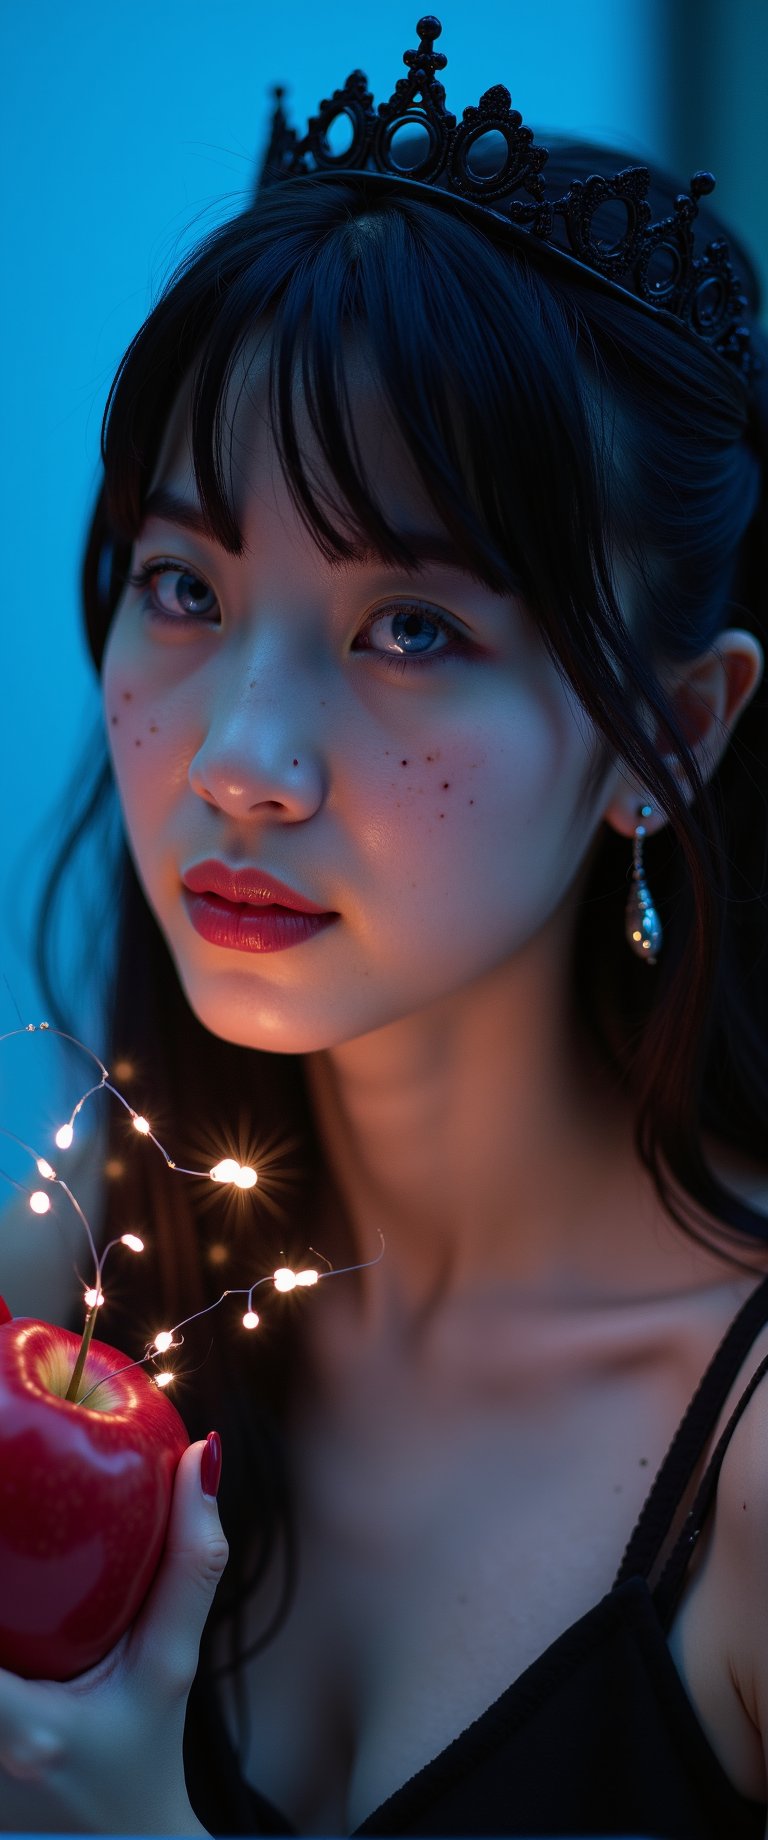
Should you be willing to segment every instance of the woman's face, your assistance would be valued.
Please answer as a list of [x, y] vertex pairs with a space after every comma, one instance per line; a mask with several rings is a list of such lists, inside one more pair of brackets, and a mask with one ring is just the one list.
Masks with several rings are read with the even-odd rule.
[[[133, 548], [132, 571], [151, 575], [146, 587], [126, 586], [110, 631], [102, 672], [105, 720], [130, 846], [146, 895], [166, 938], [192, 1009], [214, 1035], [276, 1052], [313, 1052], [367, 1034], [445, 1000], [470, 1001], [475, 981], [515, 960], [561, 909], [584, 863], [610, 792], [586, 799], [583, 782], [598, 739], [572, 693], [562, 682], [521, 602], [497, 596], [439, 555], [414, 574], [366, 556], [342, 568], [326, 563], [294, 509], [273, 453], [264, 410], [265, 352], [252, 347], [247, 390], [237, 378], [231, 392], [233, 493], [247, 549], [233, 558], [201, 531], [152, 513]], [[193, 866], [212, 861], [266, 872], [336, 916], [330, 924], [282, 950], [253, 950], [201, 936], [181, 877]], [[447, 537], [390, 424], [360, 351], [355, 359], [355, 414], [365, 467], [395, 527], [445, 544]], [[179, 399], [151, 482], [199, 510], [186, 432], [186, 399]], [[322, 479], [323, 466], [304, 423], [306, 450]]]

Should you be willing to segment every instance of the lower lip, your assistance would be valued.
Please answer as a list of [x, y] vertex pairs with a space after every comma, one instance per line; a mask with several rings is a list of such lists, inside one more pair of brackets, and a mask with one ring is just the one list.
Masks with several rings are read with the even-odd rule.
[[255, 953], [279, 951], [306, 941], [323, 930], [339, 917], [336, 913], [310, 914], [277, 906], [258, 908], [251, 905], [233, 903], [211, 893], [195, 894], [184, 888], [184, 901], [189, 918], [196, 931], [209, 942], [226, 948]]

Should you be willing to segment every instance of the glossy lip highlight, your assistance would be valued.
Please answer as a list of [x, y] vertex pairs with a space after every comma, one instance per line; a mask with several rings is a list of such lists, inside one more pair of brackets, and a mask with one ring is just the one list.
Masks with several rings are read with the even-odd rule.
[[256, 866], [236, 869], [214, 859], [208, 859], [182, 871], [182, 881], [185, 888], [196, 895], [210, 893], [236, 905], [247, 905], [257, 908], [278, 907], [300, 913], [319, 915], [327, 914], [331, 911], [313, 902]]

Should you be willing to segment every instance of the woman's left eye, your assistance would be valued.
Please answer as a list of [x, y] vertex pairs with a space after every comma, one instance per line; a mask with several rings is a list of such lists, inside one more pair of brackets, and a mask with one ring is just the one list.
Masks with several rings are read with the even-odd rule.
[[[414, 663], [429, 662], [462, 656], [472, 649], [471, 642], [452, 621], [435, 609], [412, 603], [398, 603], [388, 609], [374, 613], [367, 621], [357, 639], [367, 639], [374, 627], [383, 626], [383, 636], [393, 643], [388, 650], [366, 644], [362, 647], [389, 665], [404, 670]], [[447, 643], [436, 646], [435, 637], [442, 634]]]
[[[130, 585], [139, 590], [152, 588], [145, 603], [145, 609], [153, 619], [179, 625], [186, 620], [209, 620], [217, 605], [216, 598], [208, 585], [192, 571], [185, 570], [170, 561], [143, 565], [127, 578]], [[207, 596], [211, 604], [205, 605]]]

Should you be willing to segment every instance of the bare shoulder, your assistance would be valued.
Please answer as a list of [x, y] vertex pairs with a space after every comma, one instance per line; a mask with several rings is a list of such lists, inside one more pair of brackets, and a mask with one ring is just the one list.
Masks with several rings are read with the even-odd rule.
[[[719, 1631], [726, 1674], [745, 1713], [743, 1755], [749, 1754], [749, 1731], [755, 1748], [748, 1793], [761, 1798], [768, 1778], [768, 1488], [768, 1322], [754, 1340], [725, 1401], [714, 1439], [721, 1437], [735, 1412], [739, 1412], [726, 1448], [718, 1481], [711, 1548], [713, 1598], [709, 1600], [714, 1622]], [[725, 1180], [754, 1210], [764, 1215], [768, 1242], [768, 1173], [755, 1165], [750, 1169], [719, 1165]], [[756, 1286], [768, 1272], [768, 1246], [755, 1262]]]
[[[87, 1274], [90, 1266], [86, 1235], [74, 1207], [59, 1185], [50, 1185], [50, 1210], [42, 1216], [31, 1212], [27, 1195], [13, 1189], [9, 1202], [0, 1212], [0, 1290], [13, 1314], [37, 1317], [68, 1327], [78, 1315], [81, 1286], [74, 1267]], [[102, 1134], [96, 1129], [59, 1159], [55, 1170], [75, 1196], [90, 1225], [97, 1247], [101, 1236], [103, 1144]]]

